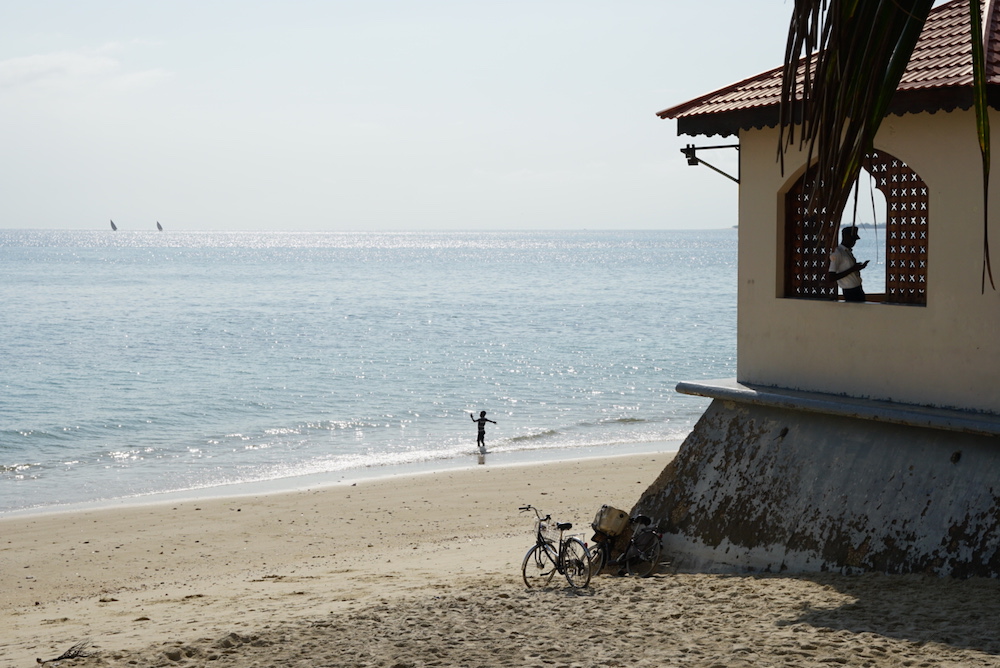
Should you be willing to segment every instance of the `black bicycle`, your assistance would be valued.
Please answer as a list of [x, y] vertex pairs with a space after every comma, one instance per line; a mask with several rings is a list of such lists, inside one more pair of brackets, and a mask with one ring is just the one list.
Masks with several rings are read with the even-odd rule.
[[[530, 505], [519, 507], [520, 512], [534, 511], [536, 515], [536, 542], [525, 555], [522, 565], [522, 576], [527, 587], [532, 588], [547, 586], [556, 572], [564, 575], [571, 586], [575, 588], [583, 588], [589, 584], [592, 572], [589, 552], [583, 542], [575, 537], [564, 538], [564, 532], [573, 528], [571, 523], [552, 523], [550, 515], [542, 516], [538, 509]], [[553, 534], [558, 531], [558, 538]]]
[[594, 543], [589, 549], [591, 564], [591, 574], [595, 575], [603, 571], [606, 566], [616, 563], [620, 568], [620, 575], [624, 572], [637, 577], [646, 578], [655, 571], [661, 559], [663, 531], [657, 525], [652, 527], [652, 520], [646, 515], [638, 515], [629, 519], [629, 525], [640, 525], [634, 530], [628, 545], [623, 553], [613, 560], [611, 558], [611, 549], [613, 537], [595, 528]]

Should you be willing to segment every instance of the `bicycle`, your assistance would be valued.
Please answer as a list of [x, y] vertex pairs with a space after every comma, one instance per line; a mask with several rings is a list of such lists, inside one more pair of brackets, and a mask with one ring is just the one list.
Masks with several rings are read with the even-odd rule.
[[565, 576], [570, 585], [575, 588], [585, 588], [589, 583], [592, 572], [589, 553], [584, 543], [576, 537], [564, 538], [564, 532], [572, 528], [572, 523], [556, 523], [553, 527], [559, 531], [558, 541], [546, 535], [550, 530], [551, 515], [542, 516], [538, 509], [530, 505], [519, 507], [520, 512], [534, 511], [536, 515], [536, 541], [526, 554], [522, 563], [522, 575], [527, 588], [546, 587], [556, 572]]
[[644, 514], [629, 518], [629, 525], [639, 524], [641, 528], [634, 530], [625, 551], [616, 560], [611, 560], [611, 545], [614, 537], [595, 528], [594, 545], [589, 551], [591, 562], [591, 574], [595, 575], [603, 571], [606, 566], [612, 563], [625, 567], [619, 572], [642, 578], [648, 577], [655, 571], [661, 558], [663, 532], [658, 525], [651, 526], [652, 520]]

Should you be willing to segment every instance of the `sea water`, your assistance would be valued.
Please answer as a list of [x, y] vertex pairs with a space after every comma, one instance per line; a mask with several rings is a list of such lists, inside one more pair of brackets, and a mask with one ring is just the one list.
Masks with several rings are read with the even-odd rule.
[[424, 233], [374, 234], [0, 231], [0, 512], [223, 486], [239, 483], [381, 471], [397, 465], [474, 463], [476, 430], [469, 414], [487, 411], [486, 442], [492, 458], [532, 452], [571, 457], [584, 452], [612, 452], [684, 438], [708, 402], [674, 392], [677, 381], [735, 376], [736, 230], [725, 231]]

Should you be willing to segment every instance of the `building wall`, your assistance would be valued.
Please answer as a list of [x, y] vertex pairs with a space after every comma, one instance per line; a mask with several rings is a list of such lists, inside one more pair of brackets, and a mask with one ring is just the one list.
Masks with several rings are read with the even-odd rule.
[[[804, 170], [804, 154], [787, 153], [784, 177], [776, 161], [777, 129], [752, 130], [741, 134], [741, 178], [739, 212], [738, 380], [742, 382], [925, 405], [1000, 413], [1000, 293], [988, 287], [981, 293], [982, 251], [982, 183], [974, 117], [970, 111], [888, 117], [874, 144], [907, 163], [929, 186], [927, 305], [923, 307], [871, 303], [859, 304], [782, 298], [784, 194]], [[996, 280], [1000, 289], [1000, 228], [992, 231]], [[1000, 185], [995, 184], [990, 211], [1000, 213]], [[1000, 129], [1000, 115], [992, 111], [992, 127]]]
[[676, 570], [718, 572], [851, 572], [868, 571], [990, 577], [1000, 577], [1000, 450], [997, 438], [779, 408], [714, 400], [672, 461], [631, 510], [652, 517], [664, 531], [664, 550]]

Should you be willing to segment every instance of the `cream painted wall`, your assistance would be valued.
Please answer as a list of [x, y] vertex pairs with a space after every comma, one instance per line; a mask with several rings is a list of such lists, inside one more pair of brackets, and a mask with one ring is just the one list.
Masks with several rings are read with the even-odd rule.
[[[787, 154], [784, 177], [776, 161], [777, 131], [772, 128], [741, 133], [741, 178], [739, 208], [738, 379], [742, 382], [934, 406], [1000, 412], [1000, 293], [989, 288], [981, 294], [982, 248], [982, 198], [980, 158], [972, 112], [891, 116], [884, 122], [874, 145], [909, 164], [929, 186], [929, 239], [926, 307], [873, 303], [855, 304], [782, 298], [782, 221], [784, 193], [802, 172], [804, 154]], [[1000, 289], [1000, 225], [993, 224], [994, 275]], [[993, 222], [1000, 213], [1000, 180], [994, 175], [990, 209]], [[992, 126], [1000, 130], [1000, 114], [991, 111]]]

